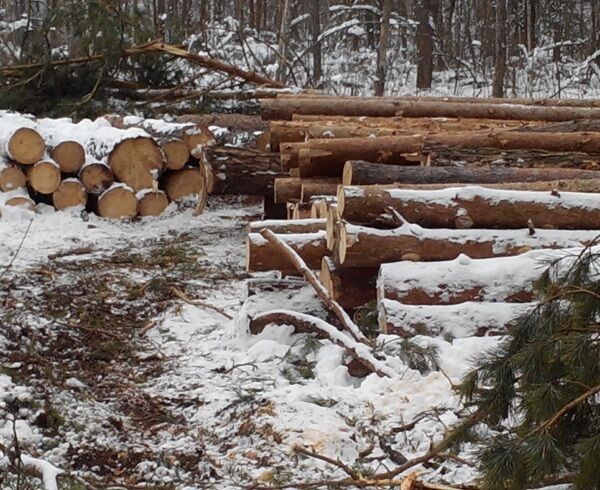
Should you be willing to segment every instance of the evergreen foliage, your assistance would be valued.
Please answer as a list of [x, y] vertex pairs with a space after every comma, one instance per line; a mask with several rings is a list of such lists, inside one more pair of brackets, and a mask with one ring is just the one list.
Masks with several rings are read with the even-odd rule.
[[496, 350], [487, 353], [474, 370], [467, 375], [459, 389], [463, 397], [482, 414], [481, 421], [485, 426], [480, 462], [485, 489], [518, 490], [562, 477], [574, 482], [576, 489], [584, 490], [600, 489], [600, 321], [600, 249], [587, 247], [579, 256], [567, 256], [551, 264], [537, 285], [540, 298], [540, 305], [534, 312], [519, 319], [513, 327], [507, 339]]

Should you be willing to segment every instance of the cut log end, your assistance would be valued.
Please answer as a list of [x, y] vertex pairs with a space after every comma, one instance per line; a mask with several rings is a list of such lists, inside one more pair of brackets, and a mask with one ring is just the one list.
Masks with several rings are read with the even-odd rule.
[[88, 193], [95, 195], [99, 195], [112, 186], [115, 177], [109, 167], [101, 163], [92, 163], [82, 168], [79, 174], [79, 179], [82, 183]]
[[26, 197], [18, 196], [19, 197], [14, 197], [6, 201], [6, 206], [20, 207], [26, 209], [30, 211], [35, 212], [35, 204], [30, 198]]
[[186, 198], [196, 196], [200, 194], [204, 186], [204, 180], [200, 170], [192, 168], [188, 168], [177, 171], [168, 172], [164, 177], [163, 182], [163, 187], [170, 201], [178, 201]]
[[163, 169], [164, 157], [162, 150], [153, 139], [145, 137], [138, 138], [129, 138], [122, 141], [113, 149], [108, 158], [108, 162], [117, 179], [121, 182], [126, 184], [137, 192], [144, 189], [154, 189], [155, 181], [151, 171], [159, 170]]
[[51, 161], [41, 161], [32, 166], [28, 167], [27, 172], [27, 179], [30, 186], [34, 191], [43, 194], [51, 194], [58, 189], [61, 183], [61, 174], [60, 169], [57, 164]]
[[3, 192], [9, 192], [16, 189], [21, 188], [26, 186], [27, 180], [24, 172], [19, 168], [15, 166], [8, 166], [0, 169], [0, 190]]
[[72, 180], [62, 182], [57, 190], [53, 194], [53, 201], [54, 205], [57, 210], [63, 210], [71, 207], [84, 206], [87, 204], [87, 193], [84, 187], [79, 181]]
[[60, 143], [52, 149], [50, 154], [53, 160], [59, 165], [61, 172], [68, 174], [76, 174], [81, 168], [85, 161], [85, 151], [83, 147], [80, 143], [73, 141], [65, 141]]
[[163, 143], [161, 146], [165, 157], [165, 167], [172, 170], [179, 170], [184, 168], [190, 157], [190, 152], [186, 144], [181, 140], [177, 139], [173, 139]]
[[11, 158], [17, 162], [26, 165], [32, 165], [38, 162], [42, 159], [46, 149], [44, 141], [38, 132], [30, 128], [20, 128], [14, 132], [8, 142], [8, 152]]
[[125, 187], [115, 187], [102, 194], [99, 198], [97, 207], [98, 215], [104, 218], [114, 219], [131, 218], [135, 217], [137, 213], [137, 200], [135, 194], [132, 190]]
[[192, 128], [184, 130], [183, 141], [187, 146], [192, 156], [200, 160], [203, 158], [203, 149], [207, 146], [213, 145], [217, 142], [214, 135], [206, 126], [197, 126]]
[[353, 162], [349, 161], [344, 164], [344, 165], [342, 173], [342, 185], [346, 186], [347, 185], [352, 185], [352, 174], [353, 168], [352, 163]]
[[147, 192], [139, 201], [138, 206], [138, 213], [140, 217], [159, 216], [165, 211], [169, 204], [168, 198], [165, 192], [160, 191]]

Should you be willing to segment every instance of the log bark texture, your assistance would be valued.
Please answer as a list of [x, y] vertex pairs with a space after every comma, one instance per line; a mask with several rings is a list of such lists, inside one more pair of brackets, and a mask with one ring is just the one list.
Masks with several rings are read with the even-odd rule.
[[452, 260], [462, 254], [475, 258], [486, 258], [515, 255], [534, 249], [549, 248], [562, 248], [583, 246], [592, 242], [597, 237], [597, 231], [538, 230], [532, 237], [527, 230], [456, 230], [442, 229], [430, 230], [407, 224], [393, 230], [382, 230], [347, 224], [339, 223], [333, 256], [337, 263], [345, 267], [377, 267], [384, 263], [410, 259], [417, 261], [433, 261]]
[[412, 167], [388, 165], [359, 161], [349, 161], [344, 165], [343, 176], [343, 185], [396, 184], [445, 184], [458, 182], [468, 184], [506, 183], [513, 182], [533, 182], [569, 179], [595, 179], [600, 178], [600, 172], [588, 170], [553, 168], [544, 169], [514, 168], [505, 167], [483, 168], [459, 167]]
[[258, 233], [264, 229], [268, 229], [277, 234], [290, 234], [313, 233], [326, 230], [327, 219], [301, 219], [299, 220], [268, 220], [251, 222], [248, 226], [248, 233]]
[[206, 160], [213, 170], [214, 176], [214, 184], [212, 193], [219, 194], [233, 194], [256, 195], [264, 196], [273, 192], [275, 179], [288, 176], [282, 170], [277, 154], [248, 149], [229, 147], [214, 147], [205, 148]]
[[[341, 219], [352, 223], [372, 225], [385, 220], [390, 208], [401, 214], [407, 221], [430, 228], [476, 228], [503, 229], [526, 228], [532, 224], [536, 227], [562, 229], [597, 229], [600, 225], [600, 195], [587, 193], [545, 192], [518, 191], [487, 189], [475, 186], [434, 190], [387, 189], [374, 187], [369, 189], [357, 187], [341, 187], [338, 196], [338, 212]], [[465, 226], [465, 218], [469, 220], [470, 226]]]
[[349, 310], [355, 309], [366, 304], [376, 299], [376, 285], [378, 268], [344, 268], [337, 266], [333, 260], [329, 257], [324, 257], [322, 261], [319, 279], [329, 292], [329, 293], [344, 309]]
[[457, 103], [441, 101], [427, 101], [417, 100], [413, 101], [386, 99], [378, 100], [355, 98], [357, 99], [337, 98], [280, 98], [278, 99], [261, 99], [261, 112], [264, 120], [291, 120], [293, 114], [386, 117], [434, 117], [504, 119], [513, 120], [531, 120], [555, 122], [585, 119], [600, 119], [600, 108], [577, 108], [573, 107], [493, 104], [484, 102], [476, 103]]

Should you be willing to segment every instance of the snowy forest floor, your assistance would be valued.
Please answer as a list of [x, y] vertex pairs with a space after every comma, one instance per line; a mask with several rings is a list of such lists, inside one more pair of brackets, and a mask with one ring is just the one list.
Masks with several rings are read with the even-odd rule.
[[[340, 470], [311, 458], [300, 457], [292, 451], [296, 444], [344, 461], [365, 473], [390, 467], [423, 452], [457, 419], [458, 404], [448, 379], [457, 382], [468, 367], [471, 356], [497, 342], [489, 337], [453, 341], [423, 338], [421, 343], [439, 348], [441, 371], [422, 373], [408, 368], [398, 380], [383, 380], [373, 375], [361, 381], [348, 375], [340, 348], [323, 341], [310, 342], [287, 327], [269, 328], [254, 338], [245, 333], [241, 303], [244, 278], [245, 225], [260, 214], [260, 206], [237, 199], [212, 198], [207, 213], [195, 218], [190, 212], [173, 210], [163, 217], [132, 223], [115, 223], [92, 216], [86, 222], [77, 214], [47, 212], [36, 216], [6, 215], [0, 223], [0, 264], [7, 265], [18, 251], [10, 269], [1, 268], [0, 305], [2, 328], [0, 332], [0, 444], [9, 445], [13, 436], [13, 418], [21, 450], [96, 481], [148, 488], [241, 488], [252, 484], [277, 485], [345, 476]], [[426, 469], [425, 477], [444, 482], [470, 482], [475, 475], [473, 468], [450, 459]], [[174, 295], [173, 288], [237, 317], [234, 322], [213, 309], [191, 305]]]

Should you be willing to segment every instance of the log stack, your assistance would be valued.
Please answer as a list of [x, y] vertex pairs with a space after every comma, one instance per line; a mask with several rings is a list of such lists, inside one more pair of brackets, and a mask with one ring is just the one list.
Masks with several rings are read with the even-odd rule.
[[171, 203], [197, 198], [208, 185], [212, 172], [208, 171], [205, 154], [209, 148], [215, 145], [215, 137], [209, 128], [190, 123], [173, 123], [129, 117], [105, 116], [94, 121], [86, 120], [76, 123], [68, 119], [36, 119], [31, 116], [8, 112], [0, 112], [0, 189], [3, 194], [0, 205], [22, 206], [35, 211], [35, 203], [53, 204], [58, 211], [75, 207], [86, 208], [105, 218], [116, 219], [161, 215]]
[[542, 275], [549, 261], [596, 243], [600, 228], [600, 111], [595, 101], [520, 101], [418, 98], [369, 98], [289, 95], [262, 101], [262, 118], [270, 121], [271, 150], [279, 152], [280, 171], [288, 174], [274, 180], [274, 201], [287, 206], [290, 219], [253, 223], [249, 228], [247, 268], [251, 272], [274, 270], [286, 275], [298, 274], [288, 259], [258, 232], [266, 228], [279, 235], [318, 274], [329, 295], [351, 314], [361, 309], [377, 309], [380, 332], [408, 337], [423, 334], [448, 337], [504, 334], [515, 319], [535, 308], [534, 282]]

